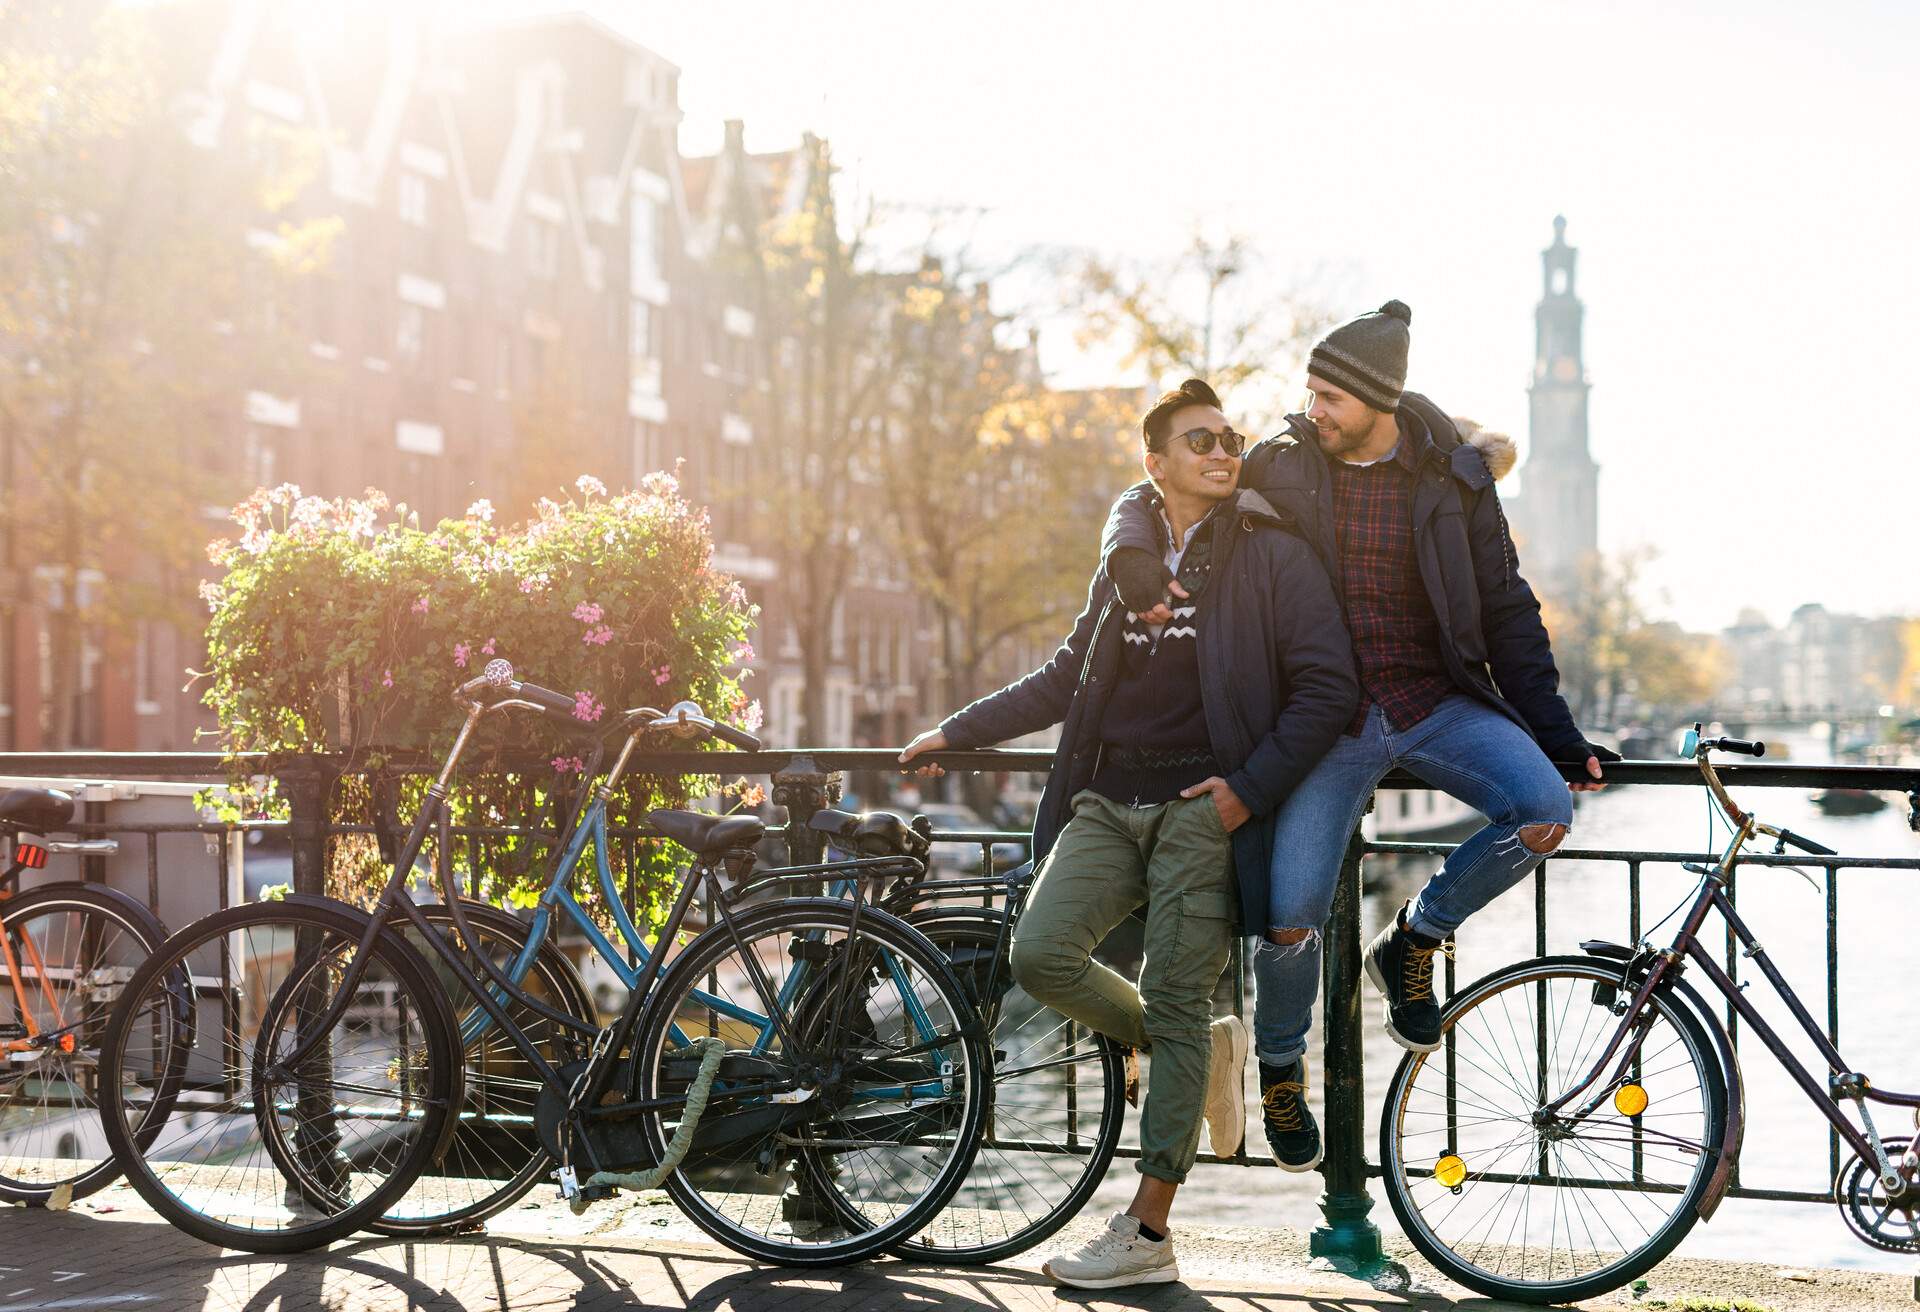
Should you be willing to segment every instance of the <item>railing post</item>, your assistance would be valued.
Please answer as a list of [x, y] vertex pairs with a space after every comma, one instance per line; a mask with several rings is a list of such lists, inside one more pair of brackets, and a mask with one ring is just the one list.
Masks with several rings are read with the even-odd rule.
[[1323, 1068], [1326, 1154], [1321, 1169], [1326, 1185], [1320, 1204], [1327, 1223], [1310, 1234], [1310, 1254], [1364, 1266], [1377, 1264], [1384, 1258], [1379, 1230], [1367, 1217], [1373, 1203], [1367, 1190], [1365, 1157], [1366, 1131], [1360, 1014], [1361, 950], [1359, 917], [1363, 837], [1356, 828], [1343, 859], [1325, 936], [1323, 959], [1324, 1029]]
[[[288, 798], [293, 893], [325, 895], [329, 806], [337, 776], [323, 758], [305, 754], [277, 774]], [[322, 1075], [318, 1081], [303, 1079], [297, 1101], [299, 1124], [294, 1131], [294, 1149], [311, 1173], [341, 1189], [345, 1186], [349, 1164], [340, 1150], [340, 1136], [330, 1094], [323, 1092], [332, 1085], [332, 1053], [330, 1037], [318, 1044], [303, 1066]], [[316, 992], [309, 998], [296, 999], [294, 1016], [297, 1029], [325, 1010], [328, 1000]], [[296, 962], [320, 946], [309, 929], [296, 933]], [[289, 1207], [306, 1208], [312, 1206], [290, 1183], [287, 1196]]]
[[841, 782], [838, 773], [818, 769], [807, 755], [792, 757], [787, 768], [772, 775], [774, 802], [786, 810], [788, 818], [787, 844], [790, 863], [796, 865], [819, 864], [824, 859], [825, 835], [809, 829], [808, 824], [814, 815], [838, 802], [841, 795]]
[[303, 755], [279, 771], [278, 778], [286, 792], [290, 808], [288, 830], [291, 852], [292, 890], [297, 893], [323, 895], [326, 890], [326, 855], [329, 800], [336, 777], [322, 758], [310, 755]]
[[[826, 835], [808, 828], [809, 821], [820, 811], [836, 803], [842, 794], [838, 773], [818, 769], [810, 757], [801, 755], [791, 758], [786, 769], [772, 774], [773, 801], [786, 810], [788, 825], [786, 838], [790, 865], [821, 864], [826, 854]], [[840, 1218], [832, 1201], [819, 1195], [806, 1173], [794, 1170], [793, 1179], [781, 1197], [782, 1218], [797, 1229], [837, 1224]], [[796, 890], [803, 895], [817, 894], [819, 885], [801, 884]], [[838, 1173], [838, 1162], [829, 1164], [829, 1170]]]

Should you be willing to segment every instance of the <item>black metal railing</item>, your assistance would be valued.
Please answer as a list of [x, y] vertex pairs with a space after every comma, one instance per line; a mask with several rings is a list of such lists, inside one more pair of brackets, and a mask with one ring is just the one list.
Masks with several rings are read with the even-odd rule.
[[[1380, 1169], [1368, 1159], [1360, 1014], [1362, 865], [1367, 856], [1444, 856], [1453, 844], [1368, 841], [1357, 831], [1348, 847], [1324, 940], [1323, 1088], [1325, 1109], [1322, 1209], [1328, 1223], [1312, 1236], [1313, 1253], [1365, 1262], [1382, 1256], [1366, 1181]], [[168, 869], [162, 841], [177, 835], [199, 835], [218, 862], [215, 894], [200, 913], [212, 912], [232, 899], [233, 848], [254, 833], [284, 832], [290, 843], [290, 884], [298, 892], [324, 892], [328, 840], [338, 834], [380, 832], [375, 826], [333, 824], [327, 811], [332, 785], [352, 769], [344, 757], [240, 758], [242, 771], [275, 776], [291, 806], [288, 820], [224, 824], [187, 821], [114, 822], [103, 803], [89, 803], [69, 830], [81, 837], [136, 836], [142, 841], [115, 881], [157, 909], [179, 903], [179, 875]], [[825, 838], [805, 825], [814, 813], [838, 800], [842, 775], [848, 771], [898, 772], [894, 753], [886, 750], [832, 749], [691, 755], [671, 752], [636, 754], [630, 768], [637, 773], [768, 777], [773, 802], [787, 811], [786, 825], [773, 827], [796, 864], [820, 860]], [[206, 753], [0, 754], [0, 776], [87, 780], [224, 780], [236, 762]], [[1844, 788], [1905, 794], [1911, 820], [1920, 828], [1920, 767], [1723, 764], [1717, 768], [1728, 787]], [[1704, 851], [1563, 848], [1537, 870], [1533, 883], [1536, 952], [1546, 952], [1550, 867], [1564, 861], [1616, 863], [1626, 868], [1630, 941], [1642, 935], [1642, 867], [1716, 859]], [[1826, 1029], [1837, 1042], [1840, 1028], [1838, 974], [1841, 871], [1874, 869], [1920, 871], [1920, 858], [1742, 855], [1739, 864], [1817, 866], [1823, 869], [1826, 919]], [[1047, 751], [946, 751], [927, 758], [957, 772], [1044, 774], [1052, 763]], [[1700, 786], [1700, 773], [1691, 763], [1623, 762], [1607, 767], [1613, 786]], [[936, 831], [935, 841], [976, 847], [980, 873], [995, 870], [995, 846], [1030, 843], [1030, 835], [1006, 830]], [[1830, 1203], [1833, 1193], [1743, 1186], [1736, 1171], [1731, 1194], [1758, 1199]], [[1237, 942], [1230, 974], [1234, 1005], [1245, 1014], [1244, 960]], [[445, 829], [435, 861], [451, 861], [451, 841], [476, 839], [482, 830]], [[1381, 781], [1383, 789], [1425, 789], [1425, 783], [1398, 770]], [[109, 879], [105, 856], [83, 855], [83, 878]], [[1266, 1167], [1272, 1163], [1243, 1149], [1229, 1160], [1203, 1154], [1200, 1160]], [[432, 763], [389, 758], [384, 773], [428, 770]], [[1830, 1132], [1830, 1178], [1839, 1168], [1840, 1140]], [[643, 830], [619, 830], [615, 841], [643, 841]], [[1738, 1019], [1729, 1006], [1726, 1024], [1738, 1049]], [[1730, 937], [1727, 970], [1738, 967]], [[1450, 994], [1455, 982], [1449, 960], [1446, 983]], [[176, 909], [172, 927], [187, 923]]]

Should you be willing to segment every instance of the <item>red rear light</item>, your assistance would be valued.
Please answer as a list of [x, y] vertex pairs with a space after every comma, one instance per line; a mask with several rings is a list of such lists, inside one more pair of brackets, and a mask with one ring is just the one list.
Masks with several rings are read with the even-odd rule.
[[16, 844], [16, 858], [23, 867], [34, 869], [44, 868], [47, 862], [47, 849], [32, 843], [20, 842]]

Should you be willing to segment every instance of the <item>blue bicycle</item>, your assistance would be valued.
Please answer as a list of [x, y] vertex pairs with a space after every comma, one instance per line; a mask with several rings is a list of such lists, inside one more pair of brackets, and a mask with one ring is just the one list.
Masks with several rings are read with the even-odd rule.
[[[516, 1121], [487, 1131], [532, 1131], [567, 1197], [581, 1203], [620, 1187], [658, 1183], [712, 1237], [756, 1259], [817, 1266], [870, 1257], [921, 1231], [962, 1184], [980, 1142], [992, 1071], [980, 1017], [943, 954], [910, 924], [872, 904], [871, 891], [925, 870], [919, 858], [893, 854], [755, 872], [758, 818], [656, 810], [649, 821], [695, 855], [649, 953], [623, 909], [615, 925], [636, 949], [631, 991], [619, 1019], [605, 1030], [583, 1017], [556, 962], [548, 997], [515, 981], [540, 977], [554, 916], [579, 918], [599, 950], [620, 958], [564, 887], [589, 840], [604, 850], [606, 801], [640, 742], [660, 732], [759, 744], [684, 703], [669, 714], [641, 707], [620, 718], [620, 755], [573, 822], [533, 930], [491, 936], [443, 879], [443, 905], [431, 916], [406, 893], [407, 878], [441, 812], [457, 760], [484, 716], [510, 708], [532, 709], [577, 732], [571, 697], [516, 680], [503, 661], [458, 690], [468, 717], [370, 912], [300, 894], [219, 912], [173, 935], [129, 983], [102, 1045], [103, 1084], [124, 1085], [102, 1110], [110, 1141], [145, 1200], [184, 1231], [223, 1246], [274, 1254], [316, 1247], [364, 1226], [438, 1228], [499, 1198], [500, 1181], [475, 1188], [446, 1175], [449, 1150], [511, 1094]], [[219, 1003], [183, 1041], [141, 1022], [184, 978], [219, 982]], [[178, 1070], [184, 1040], [186, 1075], [165, 1127], [142, 1139], [144, 1075]], [[468, 1068], [489, 1044], [504, 1044], [526, 1075], [516, 1083], [491, 1068], [469, 1096]], [[684, 946], [670, 951], [698, 893], [708, 895], [715, 921]], [[794, 1214], [794, 1192], [829, 1210], [832, 1224]], [[830, 880], [849, 886], [840, 898], [810, 895]], [[546, 1170], [514, 1170], [509, 1188]]]

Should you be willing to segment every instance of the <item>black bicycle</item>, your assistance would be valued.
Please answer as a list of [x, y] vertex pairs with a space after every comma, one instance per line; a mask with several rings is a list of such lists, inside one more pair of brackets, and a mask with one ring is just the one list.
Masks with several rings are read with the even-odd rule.
[[[489, 1035], [506, 1038], [530, 1075], [532, 1132], [556, 1162], [562, 1194], [580, 1206], [621, 1186], [660, 1185], [711, 1236], [752, 1257], [793, 1265], [825, 1265], [869, 1257], [922, 1230], [962, 1184], [979, 1143], [991, 1076], [982, 1023], [942, 952], [905, 921], [873, 904], [866, 891], [924, 870], [914, 857], [880, 856], [755, 872], [755, 848], [766, 832], [758, 818], [655, 810], [651, 824], [695, 854], [618, 1020], [605, 1030], [519, 987], [493, 952], [464, 950], [482, 939], [453, 887], [440, 889], [458, 944], [407, 895], [407, 877], [441, 814], [458, 758], [485, 716], [509, 708], [532, 709], [572, 733], [603, 735], [573, 718], [574, 698], [516, 680], [504, 661], [457, 690], [467, 718], [375, 904], [365, 912], [327, 898], [297, 895], [220, 912], [174, 934], [129, 983], [104, 1041], [103, 1074], [166, 1068], [182, 1055], [160, 1051], [136, 1018], [155, 1001], [174, 1001], [180, 975], [219, 982], [219, 1025], [202, 1022], [186, 1043], [184, 1084], [162, 1132], [143, 1143], [134, 1131], [151, 1114], [143, 1093], [104, 1098], [108, 1136], [140, 1194], [175, 1225], [213, 1244], [273, 1254], [315, 1247], [377, 1221], [431, 1173], [461, 1125], [467, 1053]], [[668, 713], [641, 707], [619, 718], [620, 756], [570, 821], [569, 837], [595, 800], [603, 807], [637, 747], [656, 733], [721, 739], [751, 750], [760, 743], [683, 703]], [[713, 907], [714, 923], [668, 955], [698, 893]], [[450, 975], [483, 1018], [459, 1017], [435, 971]], [[854, 886], [844, 898], [805, 895], [832, 879]], [[791, 1201], [795, 1195], [829, 1211], [831, 1225]], [[537, 1038], [517, 1019], [529, 1013], [547, 1023]]]
[[[1741, 850], [1756, 834], [1771, 837], [1775, 856], [1790, 848], [1830, 858], [1832, 849], [1757, 819], [1732, 801], [1708, 756], [1716, 750], [1761, 757], [1764, 743], [1701, 737], [1696, 724], [1683, 744], [1732, 831], [1717, 862], [1684, 864], [1700, 881], [1669, 946], [1583, 942], [1584, 956], [1548, 957], [1503, 968], [1457, 992], [1446, 1009], [1441, 1049], [1404, 1058], [1388, 1089], [1381, 1124], [1382, 1172], [1393, 1209], [1414, 1245], [1448, 1277], [1489, 1296], [1544, 1303], [1590, 1298], [1643, 1275], [1673, 1250], [1697, 1221], [1711, 1215], [1731, 1181], [1744, 1126], [1741, 1071], [1726, 1030], [1687, 974], [1691, 968], [1738, 1013], [1854, 1153], [1834, 1182], [1837, 1201], [1848, 1226], [1866, 1243], [1894, 1252], [1920, 1253], [1920, 1158], [1909, 1135], [1881, 1135], [1868, 1104], [1916, 1112], [1920, 1095], [1881, 1088], [1850, 1066], [1807, 1010], [1736, 910], [1726, 891]], [[1708, 912], [1716, 910], [1829, 1067], [1824, 1083], [1803, 1067], [1699, 937]]]

